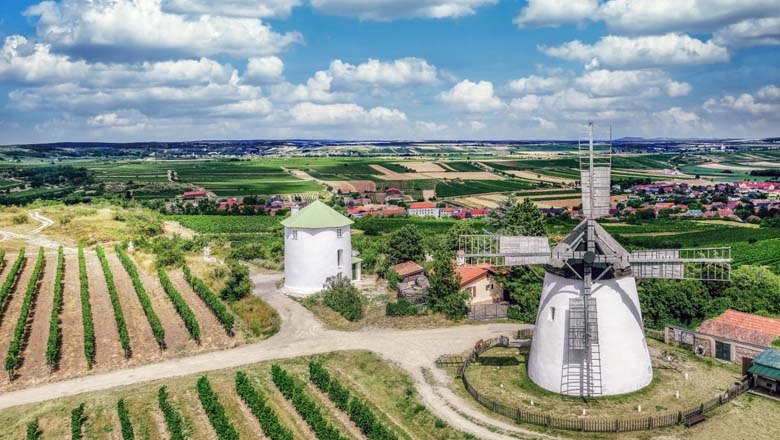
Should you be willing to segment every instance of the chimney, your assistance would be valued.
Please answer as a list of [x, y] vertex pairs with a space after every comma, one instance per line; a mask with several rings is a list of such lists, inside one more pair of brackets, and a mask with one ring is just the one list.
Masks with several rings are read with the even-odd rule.
[[300, 207], [297, 203], [290, 208], [290, 211], [291, 215], [297, 213], [300, 209]]

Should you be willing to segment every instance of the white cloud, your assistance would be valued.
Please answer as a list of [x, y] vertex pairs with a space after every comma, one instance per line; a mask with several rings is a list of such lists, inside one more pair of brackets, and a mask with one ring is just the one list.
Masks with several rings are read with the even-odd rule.
[[529, 0], [527, 6], [522, 9], [514, 21], [520, 28], [527, 27], [556, 26], [565, 23], [571, 23], [580, 22], [594, 16], [598, 9], [598, 0]]
[[99, 49], [112, 48], [110, 55], [115, 57], [130, 56], [135, 52], [140, 52], [144, 57], [161, 56], [172, 53], [184, 55], [207, 56], [221, 54], [240, 56], [265, 55], [279, 52], [289, 45], [303, 41], [298, 32], [276, 33], [258, 19], [206, 15], [194, 16], [172, 14], [162, 11], [160, 0], [63, 0], [59, 3], [46, 1], [28, 8], [24, 13], [30, 17], [37, 17], [37, 32], [39, 37], [56, 47], [66, 48], [86, 52], [100, 52]]
[[300, 125], [313, 126], [321, 126], [366, 125], [370, 126], [385, 125], [407, 121], [406, 115], [401, 111], [384, 107], [375, 107], [368, 110], [354, 103], [320, 104], [305, 102], [294, 105], [289, 111], [292, 123]]
[[356, 66], [337, 59], [330, 63], [328, 73], [336, 79], [349, 83], [364, 83], [374, 85], [390, 85], [395, 86], [413, 84], [429, 84], [437, 82], [437, 68], [421, 58], [408, 57], [395, 60], [391, 62], [383, 62], [376, 59], [371, 59]]
[[253, 57], [249, 59], [244, 77], [242, 78], [254, 83], [271, 83], [283, 80], [284, 63], [281, 59], [275, 56], [268, 56], [266, 57]]
[[780, 87], [773, 85], [765, 86], [758, 90], [757, 95], [759, 99], [769, 102], [773, 102], [780, 101]]
[[311, 4], [315, 9], [328, 14], [356, 16], [361, 19], [383, 21], [404, 18], [414, 18], [418, 17], [439, 19], [444, 18], [456, 18], [473, 14], [479, 6], [495, 4], [499, 0], [311, 0]]
[[234, 102], [213, 107], [210, 112], [219, 116], [239, 117], [244, 116], [253, 117], [258, 116], [262, 116], [270, 114], [273, 107], [271, 101], [263, 97]]
[[318, 71], [304, 84], [293, 84], [285, 82], [271, 86], [271, 95], [274, 101], [289, 102], [296, 102], [311, 101], [323, 103], [332, 102], [339, 99], [346, 99], [350, 97], [349, 95], [332, 91], [333, 77], [325, 71]]
[[649, 70], [620, 70], [616, 71], [604, 70], [592, 70], [586, 72], [575, 81], [577, 85], [595, 95], [600, 96], [623, 96], [632, 95], [653, 96], [663, 93], [670, 97], [686, 96], [692, 89], [691, 84], [673, 81], [666, 72], [654, 69]]
[[629, 67], [649, 67], [669, 65], [679, 65], [724, 62], [729, 60], [729, 54], [727, 49], [716, 44], [712, 41], [702, 41], [684, 34], [669, 33], [664, 35], [653, 36], [631, 37], [608, 35], [591, 45], [575, 40], [556, 47], [539, 47], [543, 52], [550, 56], [573, 61], [590, 62], [597, 61], [598, 66]]
[[658, 132], [670, 132], [679, 134], [686, 133], [693, 133], [699, 136], [703, 135], [701, 130], [708, 131], [712, 129], [711, 125], [694, 112], [685, 110], [680, 107], [672, 107], [662, 111], [654, 112], [652, 116], [656, 119], [659, 128]]
[[17, 35], [6, 37], [4, 44], [0, 50], [0, 78], [9, 81], [29, 83], [35, 83], [47, 81], [66, 81], [76, 78], [84, 78], [91, 69], [85, 61], [71, 61], [69, 57], [51, 53], [50, 46], [45, 44], [35, 44], [29, 41], [25, 37]]
[[137, 128], [145, 125], [148, 120], [148, 117], [142, 113], [134, 109], [120, 109], [120, 110], [99, 114], [89, 117], [86, 122], [88, 126], [100, 128], [116, 128], [120, 127], [125, 128]]
[[754, 94], [744, 93], [736, 96], [732, 95], [726, 95], [718, 99], [712, 98], [708, 99], [703, 105], [703, 109], [710, 113], [719, 113], [748, 115], [755, 117], [770, 117], [777, 120], [780, 116], [780, 87], [774, 85], [770, 85], [762, 88]]
[[766, 45], [780, 45], [780, 17], [769, 17], [767, 18], [751, 19], [742, 21], [728, 26], [716, 32], [713, 39], [716, 44], [732, 47], [744, 47]]
[[239, 17], [272, 18], [285, 18], [289, 16], [293, 8], [302, 4], [302, 0], [221, 0], [217, 1], [209, 0], [162, 0], [162, 11], [198, 15], [217, 15]]
[[417, 128], [425, 132], [432, 133], [440, 133], [446, 131], [449, 127], [445, 124], [441, 124], [434, 122], [422, 121], [418, 121], [414, 124]]
[[493, 84], [488, 81], [482, 81], [475, 83], [467, 79], [458, 83], [450, 89], [439, 94], [440, 100], [456, 110], [474, 113], [492, 112], [503, 108], [504, 104], [495, 94]]
[[531, 76], [516, 79], [509, 82], [507, 86], [510, 91], [519, 94], [552, 92], [560, 90], [570, 83], [568, 76], [551, 76], [545, 77], [534, 75], [529, 75]]

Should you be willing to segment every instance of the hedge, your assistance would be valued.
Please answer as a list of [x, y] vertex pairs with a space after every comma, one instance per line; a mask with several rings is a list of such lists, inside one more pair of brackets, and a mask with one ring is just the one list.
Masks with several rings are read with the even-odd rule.
[[183, 271], [186, 282], [190, 285], [194, 292], [200, 297], [213, 313], [225, 329], [229, 335], [233, 335], [234, 316], [230, 313], [225, 305], [217, 295], [209, 289], [207, 285], [200, 279], [194, 276], [186, 265], [183, 265]]
[[59, 245], [57, 264], [54, 285], [52, 310], [50, 320], [48, 339], [47, 343], [46, 358], [50, 373], [59, 359], [61, 351], [61, 329], [60, 314], [62, 309], [63, 297], [64, 247]]
[[225, 414], [225, 410], [222, 404], [220, 403], [216, 394], [213, 390], [206, 376], [202, 376], [197, 382], [197, 389], [200, 401], [205, 411], [212, 426], [216, 432], [217, 436], [220, 440], [239, 440], [239, 434], [229, 420]]
[[81, 403], [78, 407], [74, 408], [71, 412], [71, 440], [80, 440], [83, 438], [82, 427], [86, 419], [84, 414], [85, 408], [85, 404]]
[[142, 283], [136, 267], [132, 261], [121, 246], [117, 245], [115, 249], [120, 261], [130, 277], [135, 291], [140, 303], [149, 323], [156, 341], [161, 349], [165, 348], [165, 331], [159, 319], [154, 310], [150, 299]]
[[127, 408], [126, 408], [124, 400], [120, 399], [117, 403], [117, 409], [119, 420], [120, 420], [121, 430], [123, 440], [134, 440], [135, 437], [132, 425]]
[[362, 400], [354, 396], [350, 397], [349, 391], [336, 379], [331, 377], [327, 370], [323, 367], [321, 363], [314, 361], [309, 361], [309, 373], [311, 382], [324, 393], [326, 393], [337, 408], [347, 413], [350, 418], [366, 436], [370, 440], [397, 440], [397, 436], [386, 428], [377, 418], [370, 407]]
[[10, 294], [11, 290], [18, 279], [21, 269], [21, 267], [25, 260], [25, 248], [21, 248], [18, 255], [7, 276], [0, 290], [0, 323], [2, 322], [4, 306]]
[[240, 371], [236, 373], [235, 380], [236, 389], [237, 393], [249, 408], [260, 424], [264, 434], [271, 440], [293, 440], [293, 436], [292, 432], [281, 424], [277, 415], [271, 407], [267, 405], [265, 397], [257, 390], [252, 385], [247, 375]]
[[98, 257], [100, 261], [106, 282], [110, 298], [119, 335], [120, 343], [124, 351], [125, 359], [131, 356], [131, 348], [129, 335], [127, 330], [126, 323], [112, 273], [103, 249], [98, 245], [95, 249]]
[[5, 369], [8, 373], [10, 380], [13, 380], [16, 368], [22, 351], [24, 339], [27, 332], [29, 315], [34, 308], [36, 298], [39, 290], [38, 287], [45, 260], [42, 246], [37, 255], [35, 266], [27, 287], [12, 339], [10, 343], [5, 361]]
[[39, 424], [39, 420], [37, 418], [27, 424], [26, 429], [26, 440], [38, 440], [40, 436]]
[[168, 395], [166, 387], [164, 386], [158, 390], [158, 403], [164, 417], [167, 429], [170, 435], [170, 440], [184, 440], [185, 437], [183, 431], [183, 422], [180, 415], [168, 400]]
[[95, 338], [93, 316], [91, 310], [87, 271], [83, 247], [79, 245], [78, 252], [79, 278], [80, 286], [80, 294], [82, 317], [82, 322], [84, 334], [84, 352], [88, 368], [91, 369], [94, 362], [95, 352]]
[[200, 343], [200, 331], [199, 324], [195, 315], [187, 303], [172, 283], [169, 278], [163, 267], [157, 269], [159, 279], [164, 290], [172, 302], [177, 312], [182, 319], [188, 331], [193, 339]]
[[418, 314], [418, 309], [416, 305], [408, 300], [404, 298], [399, 298], [397, 302], [393, 303], [389, 301], [386, 305], [386, 316], [414, 316]]
[[339, 431], [325, 420], [317, 404], [306, 395], [301, 385], [296, 383], [295, 379], [284, 370], [277, 365], [272, 365], [272, 380], [281, 393], [291, 402], [298, 413], [308, 424], [319, 440], [340, 440], [345, 439], [339, 432]]

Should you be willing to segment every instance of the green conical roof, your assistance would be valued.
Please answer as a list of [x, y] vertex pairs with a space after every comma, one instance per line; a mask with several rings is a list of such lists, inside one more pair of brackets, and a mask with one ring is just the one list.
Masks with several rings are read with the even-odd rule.
[[285, 227], [300, 228], [320, 228], [341, 227], [351, 225], [353, 221], [344, 216], [321, 201], [317, 200], [281, 222]]

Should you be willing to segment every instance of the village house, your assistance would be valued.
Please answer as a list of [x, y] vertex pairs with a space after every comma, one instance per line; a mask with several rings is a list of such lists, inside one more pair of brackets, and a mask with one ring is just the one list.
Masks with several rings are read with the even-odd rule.
[[696, 330], [693, 343], [693, 349], [699, 355], [711, 357], [730, 362], [742, 362], [742, 358], [754, 358], [764, 350], [772, 346], [772, 343], [780, 337], [780, 319], [771, 318], [729, 309], [717, 317], [704, 321]]
[[392, 187], [387, 189], [384, 193], [385, 194], [384, 201], [387, 202], [397, 202], [403, 200], [403, 195], [401, 191], [396, 188]]
[[182, 194], [182, 198], [185, 200], [199, 200], [204, 199], [208, 197], [206, 190], [202, 188], [198, 188], [198, 189], [187, 191]]
[[429, 287], [429, 283], [422, 266], [412, 261], [408, 261], [389, 267], [390, 271], [395, 272], [399, 277], [397, 292], [399, 296], [411, 301], [416, 302], [424, 296], [425, 290]]
[[467, 293], [469, 305], [490, 304], [504, 301], [502, 287], [495, 280], [495, 273], [489, 265], [479, 265], [461, 265], [456, 268], [456, 273], [460, 276], [461, 282], [461, 290]]
[[409, 204], [408, 213], [410, 216], [423, 217], [434, 217], [438, 218], [440, 215], [440, 210], [434, 203], [430, 202], [417, 202], [410, 205]]

